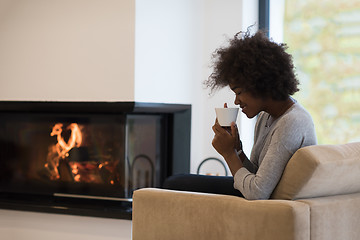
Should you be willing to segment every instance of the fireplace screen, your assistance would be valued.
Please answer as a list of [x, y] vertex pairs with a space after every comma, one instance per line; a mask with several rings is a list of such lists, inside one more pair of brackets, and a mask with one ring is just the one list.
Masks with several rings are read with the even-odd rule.
[[128, 115], [127, 119], [126, 130], [127, 131], [126, 138], [126, 156], [129, 168], [129, 177], [125, 178], [128, 179], [129, 193], [131, 195], [133, 191], [140, 188], [149, 187], [160, 186], [161, 184], [162, 163], [165, 162], [160, 160], [162, 159], [166, 149], [161, 149], [161, 146], [167, 146], [164, 142], [162, 131], [163, 116], [159, 115]]
[[161, 136], [160, 132], [161, 116], [153, 115], [143, 116], [139, 115], [111, 114], [82, 115], [46, 114], [25, 114], [13, 113], [0, 116], [0, 158], [1, 163], [0, 176], [0, 192], [43, 194], [48, 194], [96, 196], [116, 198], [131, 198], [132, 191], [138, 188], [154, 186], [157, 179], [155, 171], [159, 166], [157, 159], [159, 158]]

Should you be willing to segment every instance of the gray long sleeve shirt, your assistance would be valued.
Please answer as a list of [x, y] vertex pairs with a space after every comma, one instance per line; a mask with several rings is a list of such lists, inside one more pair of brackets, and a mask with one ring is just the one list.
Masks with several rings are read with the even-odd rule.
[[292, 107], [287, 110], [284, 114], [277, 119], [273, 121], [270, 115], [264, 111], [260, 113], [255, 126], [254, 144], [249, 161], [244, 161], [244, 166], [237, 171], [234, 176], [234, 188], [239, 190], [246, 199], [269, 199], [280, 179], [288, 161], [298, 149], [306, 146], [318, 144], [317, 143], [314, 125], [310, 115], [299, 103], [295, 103]]

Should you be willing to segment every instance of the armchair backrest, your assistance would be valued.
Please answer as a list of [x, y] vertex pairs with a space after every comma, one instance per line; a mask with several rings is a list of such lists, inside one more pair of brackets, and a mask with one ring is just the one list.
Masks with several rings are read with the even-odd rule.
[[338, 145], [317, 145], [305, 147], [298, 150], [289, 161], [281, 178], [271, 197], [274, 199], [285, 199], [289, 200], [347, 194], [360, 192], [360, 141], [354, 143], [350, 143]]

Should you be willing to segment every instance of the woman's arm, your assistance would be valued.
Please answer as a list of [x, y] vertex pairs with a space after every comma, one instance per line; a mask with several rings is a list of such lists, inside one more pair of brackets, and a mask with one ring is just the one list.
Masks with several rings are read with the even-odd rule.
[[[246, 155], [242, 150], [242, 143], [240, 139], [237, 127], [234, 122], [231, 127], [231, 131], [230, 133], [219, 125], [218, 121], [216, 120], [214, 125], [213, 130], [215, 134], [212, 144], [214, 148], [218, 151], [218, 153], [222, 155], [226, 162], [233, 176], [236, 172], [236, 171], [242, 167], [244, 167], [254, 174], [257, 170], [257, 167], [250, 161]], [[240, 160], [241, 164], [237, 162]], [[236, 155], [233, 154], [235, 151]]]
[[294, 113], [293, 117], [289, 116], [277, 122], [272, 131], [267, 136], [265, 146], [259, 149], [261, 158], [259, 161], [260, 166], [255, 174], [250, 172], [244, 168], [239, 169], [234, 176], [235, 188], [239, 190], [247, 199], [268, 199], [275, 188], [280, 179], [288, 161], [299, 148], [303, 147], [308, 135], [307, 133], [312, 131], [313, 125], [311, 120], [304, 118], [299, 118], [299, 114]]

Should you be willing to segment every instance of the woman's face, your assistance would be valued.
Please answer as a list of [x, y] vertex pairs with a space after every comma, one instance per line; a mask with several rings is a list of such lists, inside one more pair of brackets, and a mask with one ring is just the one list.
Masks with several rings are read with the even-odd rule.
[[265, 110], [266, 106], [266, 100], [262, 98], [256, 97], [252, 94], [251, 93], [246, 91], [239, 86], [235, 84], [230, 84], [229, 86], [231, 89], [235, 94], [235, 102], [234, 100], [235, 105], [239, 105], [242, 110], [242, 111], [248, 118], [252, 118], [258, 115], [260, 112]]

